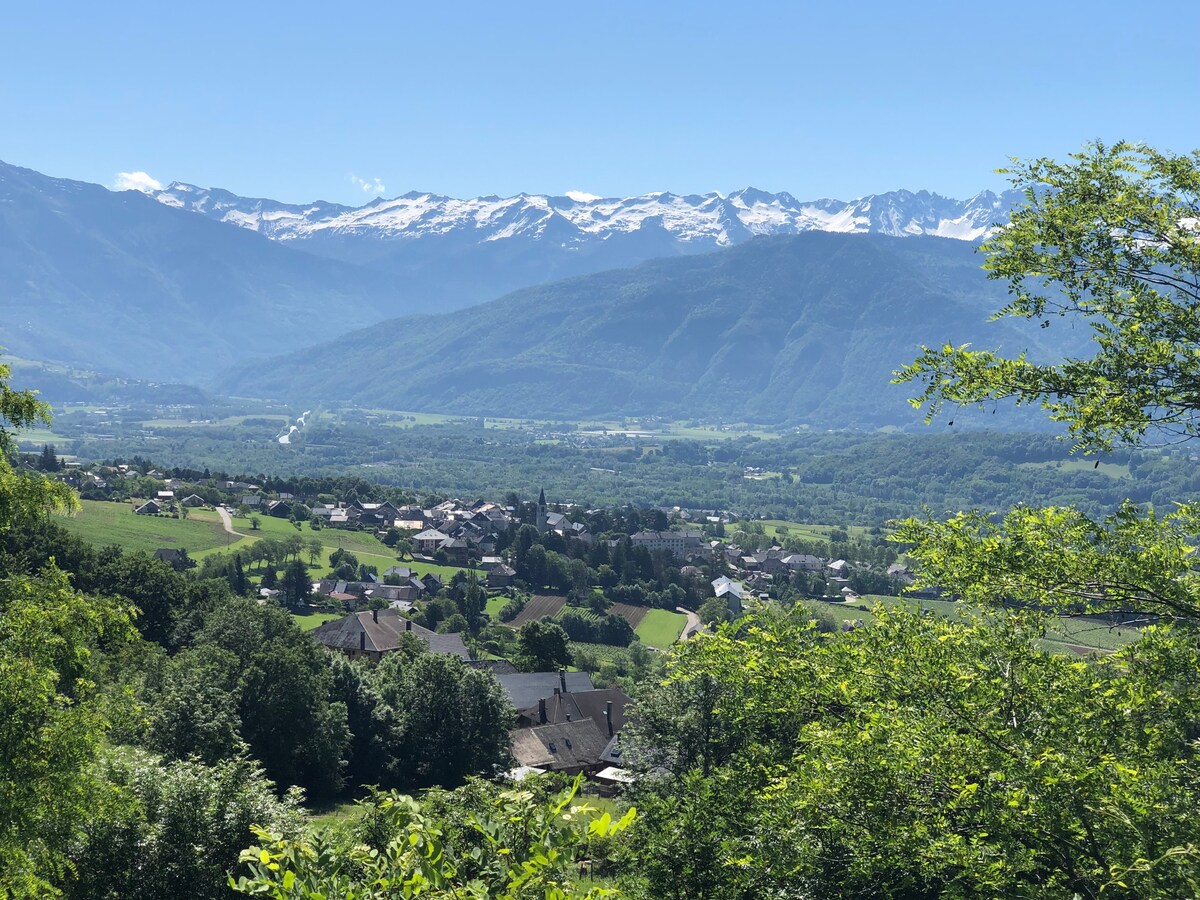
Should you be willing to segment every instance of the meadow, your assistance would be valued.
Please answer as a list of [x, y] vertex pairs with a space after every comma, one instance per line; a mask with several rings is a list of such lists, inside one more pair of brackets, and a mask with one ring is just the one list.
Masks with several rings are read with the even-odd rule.
[[177, 519], [166, 516], [147, 516], [134, 514], [132, 503], [82, 500], [78, 514], [58, 519], [61, 525], [95, 546], [117, 545], [128, 551], [143, 551], [151, 553], [160, 548], [186, 549], [193, 558], [206, 551], [223, 548], [233, 540], [223, 529], [214, 512], [192, 511], [187, 519]]

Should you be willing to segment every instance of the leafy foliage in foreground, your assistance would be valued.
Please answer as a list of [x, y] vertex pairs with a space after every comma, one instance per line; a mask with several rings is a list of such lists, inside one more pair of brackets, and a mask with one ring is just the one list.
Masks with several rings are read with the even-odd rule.
[[1006, 320], [1033, 320], [1048, 328], [1056, 317], [1086, 324], [1092, 329], [1091, 355], [1049, 364], [951, 345], [929, 349], [898, 375], [926, 386], [915, 404], [927, 404], [931, 418], [946, 404], [969, 406], [1005, 398], [1042, 406], [1053, 420], [1065, 423], [1081, 449], [1108, 450], [1116, 443], [1140, 443], [1150, 432], [1200, 437], [1196, 385], [1200, 377], [1200, 323], [1195, 314], [1199, 301], [1200, 245], [1196, 237], [1200, 215], [1200, 151], [1181, 156], [1122, 142], [1109, 146], [1096, 142], [1064, 164], [1047, 158], [1017, 163], [1007, 172], [1026, 195], [1026, 204], [1012, 213], [1011, 222], [984, 245], [990, 277], [1007, 281], [1012, 299], [994, 318]]
[[681, 646], [672, 662], [669, 683], [647, 701], [640, 739], [645, 764], [664, 763], [677, 774], [644, 787], [630, 861], [648, 896], [674, 898], [843, 896], [980, 897], [1135, 897], [1188, 895], [1200, 887], [1200, 830], [1195, 815], [1200, 796], [1200, 768], [1194, 712], [1200, 702], [1200, 648], [1190, 636], [1159, 630], [1111, 657], [1083, 662], [1038, 649], [1044, 623], [1032, 613], [1005, 613], [988, 620], [956, 621], [879, 608], [874, 626], [825, 637], [801, 619], [763, 620]]
[[[461, 900], [590, 900], [617, 895], [607, 888], [578, 888], [573, 870], [597, 842], [603, 842], [625, 830], [634, 819], [633, 809], [617, 821], [608, 813], [594, 817], [588, 806], [572, 804], [580, 783], [578, 778], [571, 788], [547, 799], [528, 789], [507, 790], [469, 786], [458, 793], [425, 802], [393, 793], [377, 795], [370, 805], [375, 845], [316, 836], [294, 841], [263, 828], [254, 829], [260, 843], [244, 852], [241, 860], [251, 871], [234, 882], [240, 893], [278, 898], [411, 898]], [[447, 800], [464, 803], [466, 811], [448, 815]], [[429, 805], [439, 805], [442, 815], [429, 815]]]

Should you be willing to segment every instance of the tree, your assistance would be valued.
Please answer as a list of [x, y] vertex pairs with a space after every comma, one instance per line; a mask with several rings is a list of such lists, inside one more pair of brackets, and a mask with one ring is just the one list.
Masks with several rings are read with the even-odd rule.
[[66, 852], [79, 820], [90, 803], [94, 782], [86, 773], [107, 728], [106, 716], [96, 702], [92, 650], [103, 637], [113, 649], [131, 635], [129, 610], [113, 602], [82, 597], [71, 588], [66, 575], [51, 567], [35, 578], [10, 576], [0, 580], [0, 897], [42, 896], [46, 882], [67, 871]]
[[398, 775], [415, 786], [455, 786], [471, 775], [491, 775], [508, 761], [509, 730], [516, 716], [498, 682], [490, 673], [469, 668], [459, 658], [442, 654], [421, 653], [406, 660], [398, 654], [391, 655], [379, 666], [377, 684], [381, 697], [396, 714], [398, 743], [392, 747], [392, 756], [403, 769]]
[[[668, 767], [674, 779], [648, 779], [637, 804], [646, 814], [633, 857], [651, 896], [715, 898], [733, 896], [850, 896], [1159, 897], [1192, 895], [1200, 881], [1193, 812], [1200, 793], [1200, 761], [1192, 745], [1200, 686], [1200, 652], [1194, 643], [1159, 630], [1107, 658], [1085, 661], [1040, 649], [1045, 624], [1039, 614], [1020, 612], [955, 620], [880, 607], [872, 626], [824, 636], [800, 617], [752, 618], [676, 648], [665, 683], [652, 689], [621, 736], [627, 763], [643, 768]], [[702, 808], [708, 824], [683, 825]]]
[[529, 622], [522, 626], [518, 634], [516, 666], [524, 671], [534, 672], [541, 671], [553, 671], [571, 664], [571, 657], [568, 635], [562, 627], [555, 623], [539, 619]]
[[[1141, 145], [1093, 145], [1064, 165], [1045, 158], [1016, 165], [1009, 171], [1026, 193], [1026, 205], [1012, 213], [1012, 223], [984, 245], [990, 277], [1006, 280], [1014, 300], [997, 315], [1039, 320], [1047, 327], [1058, 317], [1088, 325], [1093, 331], [1094, 356], [1048, 364], [962, 348], [925, 349], [917, 361], [897, 372], [898, 380], [925, 384], [914, 403], [927, 405], [930, 418], [947, 405], [980, 405], [1004, 399], [1041, 404], [1053, 420], [1066, 423], [1077, 448], [1090, 453], [1162, 437], [1180, 440], [1197, 435], [1200, 424], [1200, 321], [1194, 311], [1200, 300], [1200, 245], [1195, 224], [1200, 216], [1200, 152], [1176, 157]], [[1196, 623], [1200, 609], [1200, 572], [1190, 548], [1200, 509], [1188, 503], [1160, 516], [1128, 504], [1100, 521], [1070, 509], [1015, 509], [998, 524], [978, 513], [964, 513], [947, 522], [908, 520], [897, 538], [915, 543], [923, 583], [937, 582], [976, 601], [995, 603], [1016, 598], [1069, 613], [1119, 611], [1156, 614]]]
[[1200, 300], [1200, 151], [1179, 157], [1138, 144], [1093, 144], [1064, 164], [1046, 159], [1015, 163], [1007, 172], [1026, 195], [1026, 204], [1012, 213], [1011, 222], [983, 245], [989, 277], [1007, 281], [1012, 301], [996, 316], [1025, 318], [1051, 328], [1057, 318], [1092, 328], [1094, 355], [1047, 364], [959, 347], [924, 348], [918, 360], [897, 372], [898, 380], [925, 385], [914, 405], [926, 405], [931, 418], [947, 404], [980, 406], [1004, 399], [1044, 407], [1052, 420], [1066, 424], [1078, 448], [1091, 452], [1110, 449], [1115, 442], [1138, 443], [1151, 434], [1191, 438], [1200, 433], [1200, 321], [1194, 312]]
[[96, 804], [79, 817], [77, 846], [71, 851], [75, 876], [64, 879], [64, 895], [70, 900], [110, 897], [143, 900], [171, 897], [217, 900], [229, 896], [228, 872], [235, 867], [253, 824], [297, 836], [301, 820], [300, 796], [292, 792], [280, 797], [257, 763], [243, 756], [209, 766], [195, 760], [167, 761], [133, 748], [116, 748], [105, 751], [92, 769], [103, 789]]
[[327, 653], [298, 628], [291, 616], [278, 607], [264, 606], [245, 600], [230, 600], [209, 615], [197, 639], [239, 657], [237, 693], [242, 736], [271, 779], [284, 786], [301, 785], [314, 797], [329, 797], [342, 787], [342, 761], [348, 740], [345, 706], [334, 699]]
[[298, 559], [293, 559], [285, 568], [280, 584], [283, 604], [293, 611], [302, 609], [307, 606], [311, 592], [311, 584], [305, 564]]
[[43, 472], [57, 472], [60, 467], [59, 461], [56, 455], [54, 445], [44, 444], [38, 462], [38, 469]]
[[146, 701], [149, 723], [148, 746], [170, 759], [185, 759], [193, 757], [208, 765], [233, 757], [245, 746], [240, 737], [241, 722], [238, 710], [237, 681], [238, 659], [228, 652], [211, 646], [203, 645], [180, 653], [167, 663], [161, 681], [148, 686]]
[[261, 519], [256, 515], [252, 515], [250, 518], [250, 523], [252, 530], [259, 530], [261, 526]]

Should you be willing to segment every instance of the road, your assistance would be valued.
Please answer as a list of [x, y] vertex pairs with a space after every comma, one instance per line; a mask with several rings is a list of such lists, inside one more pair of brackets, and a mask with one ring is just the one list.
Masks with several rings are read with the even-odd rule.
[[677, 607], [676, 611], [683, 614], [687, 617], [688, 622], [680, 636], [679, 641], [687, 640], [702, 630], [703, 626], [700, 618], [695, 612], [681, 607]]

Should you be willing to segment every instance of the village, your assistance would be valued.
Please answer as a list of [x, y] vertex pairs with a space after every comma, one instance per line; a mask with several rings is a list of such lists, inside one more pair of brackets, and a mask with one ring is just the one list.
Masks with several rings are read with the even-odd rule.
[[[56, 463], [55, 474], [87, 498], [105, 497], [126, 505], [128, 515], [146, 519], [184, 520], [200, 511], [216, 511], [232, 535], [259, 538], [235, 551], [208, 552], [197, 562], [184, 547], [156, 547], [153, 556], [176, 569], [196, 568], [202, 577], [227, 577], [234, 589], [283, 606], [313, 626], [308, 634], [330, 652], [374, 666], [412, 641], [495, 676], [517, 715], [511, 734], [512, 778], [536, 772], [582, 773], [606, 791], [633, 777], [622, 764], [620, 735], [632, 700], [625, 688], [655, 673], [653, 654], [719, 623], [802, 594], [836, 604], [858, 599], [853, 574], [879, 568], [872, 561], [849, 561], [764, 543], [752, 530], [740, 531], [737, 516], [722, 510], [608, 510], [549, 504], [543, 490], [535, 502], [449, 499], [427, 504], [277, 489], [246, 480], [167, 473], [144, 463], [83, 466]], [[564, 646], [533, 669], [521, 642], [531, 623], [552, 623], [564, 632]], [[328, 549], [331, 534], [342, 544], [330, 556], [328, 569], [300, 561], [307, 545]], [[909, 578], [903, 565], [895, 563], [873, 576], [899, 588]], [[299, 591], [288, 585], [288, 569], [310, 575]], [[660, 618], [652, 643], [640, 629], [654, 615]], [[614, 653], [627, 655], [641, 664], [613, 664]], [[386, 567], [358, 562], [360, 557], [394, 561]], [[22, 465], [49, 468], [50, 454]]]

